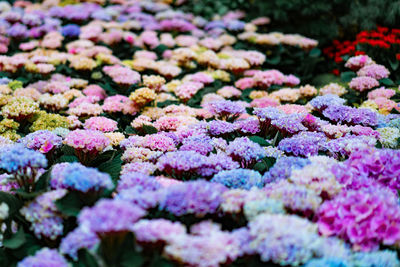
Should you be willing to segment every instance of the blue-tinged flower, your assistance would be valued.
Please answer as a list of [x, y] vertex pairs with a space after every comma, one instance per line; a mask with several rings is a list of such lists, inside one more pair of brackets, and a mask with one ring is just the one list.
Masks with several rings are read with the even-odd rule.
[[337, 258], [322, 258], [318, 259], [313, 259], [305, 264], [304, 267], [350, 267], [351, 265], [343, 259]]
[[67, 25], [62, 27], [61, 32], [63, 36], [68, 37], [78, 37], [80, 33], [80, 27], [78, 25], [74, 24], [69, 24]]
[[254, 164], [259, 160], [265, 157], [267, 153], [266, 153], [265, 149], [258, 144], [252, 141], [246, 137], [237, 138], [229, 144], [226, 150], [227, 154], [232, 157], [232, 159], [240, 163], [242, 168], [252, 167], [250, 166]]
[[352, 266], [357, 267], [396, 267], [400, 266], [400, 262], [395, 251], [387, 250], [382, 250], [384, 251], [379, 251], [367, 253], [359, 252], [361, 253], [355, 253], [351, 259]]
[[296, 169], [300, 169], [307, 165], [311, 163], [308, 159], [306, 159], [298, 157], [280, 157], [276, 162], [273, 167], [269, 169], [269, 171], [265, 173], [263, 178], [266, 183], [271, 183], [280, 180], [286, 179], [290, 177], [292, 170]]
[[9, 146], [5, 146], [0, 148], [0, 168], [5, 170], [10, 173], [23, 172], [27, 172], [27, 169], [36, 169], [43, 168], [47, 167], [47, 160], [45, 156], [39, 152], [26, 148], [21, 145], [11, 145]]
[[257, 172], [253, 170], [243, 169], [236, 169], [230, 170], [222, 171], [216, 174], [211, 180], [211, 182], [219, 183], [224, 185], [229, 188], [240, 189], [244, 189], [248, 190], [253, 187], [263, 188], [264, 182], [262, 176]]
[[109, 175], [105, 173], [100, 172], [95, 168], [86, 167], [79, 163], [62, 163], [54, 166], [51, 175], [51, 180], [50, 182], [53, 188], [63, 188], [80, 191], [81, 192], [96, 191], [100, 191], [104, 189], [113, 189], [113, 183]]

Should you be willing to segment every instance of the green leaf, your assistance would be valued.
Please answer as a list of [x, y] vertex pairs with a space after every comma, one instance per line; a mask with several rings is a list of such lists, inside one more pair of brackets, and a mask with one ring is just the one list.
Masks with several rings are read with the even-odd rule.
[[255, 170], [261, 173], [265, 172], [267, 170], [268, 166], [263, 162], [259, 162], [255, 164], [253, 168]]
[[276, 158], [272, 157], [266, 157], [261, 160], [265, 163], [268, 168], [268, 169], [272, 167], [272, 165], [273, 167], [276, 161]]
[[387, 86], [393, 86], [395, 85], [393, 81], [392, 80], [388, 78], [384, 78], [384, 79], [379, 80], [380, 84]]
[[274, 56], [275, 57], [269, 58], [267, 56], [266, 61], [267, 63], [273, 65], [278, 65], [280, 63], [281, 59], [280, 55], [278, 54]]
[[400, 62], [400, 61], [399, 61], [396, 59], [392, 60], [394, 61], [390, 60], [389, 59], [389, 63], [393, 71], [396, 71], [398, 69]]
[[68, 216], [77, 216], [82, 208], [84, 207], [84, 203], [80, 200], [79, 192], [72, 191], [67, 193], [64, 197], [56, 201], [55, 203], [59, 211], [64, 214]]
[[159, 102], [157, 103], [157, 107], [162, 108], [166, 107], [167, 106], [176, 104], [177, 106], [179, 103], [179, 101], [173, 100], [165, 100], [167, 101]]
[[135, 238], [133, 234], [129, 233], [125, 239], [121, 247], [122, 251], [121, 252], [119, 262], [121, 267], [138, 267], [142, 266], [145, 260], [143, 256], [137, 251], [134, 244], [135, 244]]
[[11, 249], [17, 249], [21, 247], [26, 241], [24, 231], [22, 227], [20, 227], [20, 228], [11, 238], [7, 239], [6, 238], [3, 242], [4, 247]]
[[162, 257], [161, 255], [156, 255], [154, 259], [152, 261], [149, 267], [172, 267], [176, 266], [175, 264]]
[[77, 261], [73, 263], [73, 267], [98, 267], [99, 265], [95, 257], [85, 249], [80, 249], [78, 252], [78, 261]]
[[129, 135], [130, 134], [136, 134], [136, 132], [134, 128], [132, 126], [128, 125], [125, 129], [125, 133]]
[[143, 124], [142, 128], [143, 128], [144, 131], [148, 134], [154, 134], [158, 132], [156, 128], [152, 126]]
[[122, 170], [122, 165], [123, 161], [121, 159], [121, 155], [119, 152], [111, 161], [105, 162], [96, 167], [98, 168], [97, 169], [102, 172], [108, 173], [110, 175], [114, 182], [116, 182], [120, 174], [121, 168]]
[[31, 200], [35, 198], [43, 193], [43, 191], [39, 192], [26, 192], [21, 189], [17, 189], [15, 192], [15, 194], [22, 198], [26, 200]]
[[375, 146], [377, 148], [382, 148], [383, 147], [382, 143], [378, 140]]
[[250, 136], [249, 139], [254, 142], [262, 146], [269, 146], [272, 145], [263, 138], [258, 136], [257, 136]]
[[65, 145], [64, 145], [61, 150], [62, 151], [64, 155], [75, 155], [75, 149], [72, 147]]
[[319, 57], [321, 54], [321, 50], [317, 48], [314, 48], [310, 51], [309, 56], [312, 57], [316, 58]]
[[36, 183], [35, 188], [35, 190], [36, 192], [45, 191], [48, 189], [51, 173], [51, 168], [45, 172], [41, 175]]
[[342, 72], [341, 75], [341, 80], [344, 82], [349, 82], [353, 79], [352, 78], [356, 77], [356, 74], [355, 73], [351, 71], [346, 71], [348, 72]]
[[62, 156], [56, 160], [56, 163], [69, 162], [79, 162], [79, 159], [74, 155], [64, 155]]
[[107, 150], [96, 157], [90, 164], [92, 166], [97, 166], [105, 162], [110, 161], [116, 156], [117, 152], [116, 150]]

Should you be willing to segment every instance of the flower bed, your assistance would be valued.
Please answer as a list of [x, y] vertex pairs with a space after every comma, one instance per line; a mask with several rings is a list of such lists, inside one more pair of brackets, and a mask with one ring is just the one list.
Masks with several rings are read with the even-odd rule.
[[39, 4], [17, 1], [12, 8], [7, 2], [0, 3], [0, 212], [1, 235], [0, 258], [1, 266], [258, 266], [399, 266], [398, 249], [400, 242], [400, 207], [398, 203], [400, 168], [400, 93], [393, 68], [380, 62], [379, 55], [352, 55], [338, 64], [344, 71], [340, 80], [318, 86], [308, 84], [322, 58], [317, 41], [300, 35], [264, 31], [269, 19], [263, 18], [250, 20], [241, 12], [229, 12], [219, 18], [208, 20], [161, 2], [133, 1], [102, 1], [72, 5], [63, 2], [58, 6], [49, 1]]

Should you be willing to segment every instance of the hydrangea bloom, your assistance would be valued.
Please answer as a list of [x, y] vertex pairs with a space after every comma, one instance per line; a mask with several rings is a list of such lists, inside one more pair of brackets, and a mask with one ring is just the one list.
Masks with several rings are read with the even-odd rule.
[[86, 193], [89, 192], [96, 192], [100, 191], [104, 189], [112, 189], [114, 185], [109, 175], [105, 173], [100, 172], [95, 168], [86, 167], [79, 163], [60, 163], [62, 164], [55, 165], [52, 170], [50, 183], [53, 188], [64, 188], [78, 191]]
[[62, 138], [51, 132], [47, 130], [43, 130], [41, 131], [37, 131], [26, 136], [18, 141], [18, 142], [23, 144], [26, 147], [34, 150], [39, 151], [42, 153], [47, 153], [61, 146], [62, 142]]
[[249, 223], [249, 230], [251, 238], [249, 248], [253, 251], [259, 253], [262, 261], [267, 262], [271, 261], [277, 264], [284, 265], [292, 265], [296, 266], [305, 263], [310, 260], [317, 251], [321, 243], [317, 232], [316, 225], [306, 220], [296, 216], [264, 214], [257, 217]]
[[336, 235], [344, 239], [352, 244], [355, 250], [369, 251], [377, 249], [380, 244], [391, 245], [397, 244], [400, 240], [400, 210], [396, 196], [388, 190], [379, 190], [375, 189], [369, 189], [354, 191], [345, 191], [334, 199], [323, 204], [319, 210], [318, 215], [318, 225], [320, 233], [326, 236]]
[[51, 240], [55, 240], [59, 236], [63, 235], [63, 220], [54, 202], [59, 199], [63, 197], [67, 192], [66, 190], [60, 189], [47, 192], [39, 196], [32, 202], [25, 207], [20, 210], [21, 214], [25, 217], [25, 219], [31, 223], [31, 228], [36, 236], [40, 239], [47, 238]]
[[249, 189], [253, 187], [257, 187], [261, 188], [264, 184], [262, 177], [258, 172], [252, 170], [242, 169], [237, 169], [233, 170], [222, 171], [216, 174], [211, 180], [211, 182], [219, 183], [224, 185], [228, 188], [234, 188]]
[[85, 231], [90, 231], [95, 233], [99, 236], [121, 232], [132, 231], [134, 223], [146, 214], [143, 209], [126, 201], [120, 200], [112, 200], [104, 199], [97, 202], [96, 205], [90, 208], [86, 207], [79, 213], [78, 220], [80, 226]]
[[266, 156], [266, 151], [258, 144], [252, 141], [246, 137], [240, 137], [242, 138], [237, 138], [228, 145], [226, 149], [226, 153], [231, 156], [233, 160], [238, 161], [243, 168], [248, 167], [254, 164], [259, 160]]
[[39, 266], [48, 267], [52, 267], [56, 266], [61, 267], [68, 267], [69, 265], [65, 258], [58, 253], [57, 250], [53, 249], [46, 248], [42, 248], [42, 249], [36, 252], [34, 256], [29, 256], [20, 261], [17, 266], [20, 267], [35, 267]]
[[214, 213], [222, 202], [222, 198], [221, 194], [227, 189], [223, 186], [216, 183], [212, 183], [202, 180], [197, 180], [174, 185], [170, 187], [166, 190], [165, 195], [160, 202], [160, 208], [168, 211], [177, 216], [181, 216], [185, 214], [194, 214], [200, 217], [210, 213]]

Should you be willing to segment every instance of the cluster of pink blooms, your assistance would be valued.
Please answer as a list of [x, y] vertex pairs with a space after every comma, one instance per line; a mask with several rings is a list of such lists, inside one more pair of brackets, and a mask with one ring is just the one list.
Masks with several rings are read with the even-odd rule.
[[130, 69], [129, 68], [117, 65], [112, 65], [114, 66], [107, 66], [103, 67], [103, 71], [113, 79], [113, 81], [119, 84], [124, 85], [132, 85], [137, 83], [140, 82], [141, 78], [140, 74], [137, 72]]
[[82, 130], [78, 129], [70, 132], [64, 139], [63, 143], [77, 150], [80, 150], [84, 152], [95, 152], [93, 151], [99, 152], [103, 151], [110, 143], [109, 139], [105, 136], [102, 132], [93, 130]]

